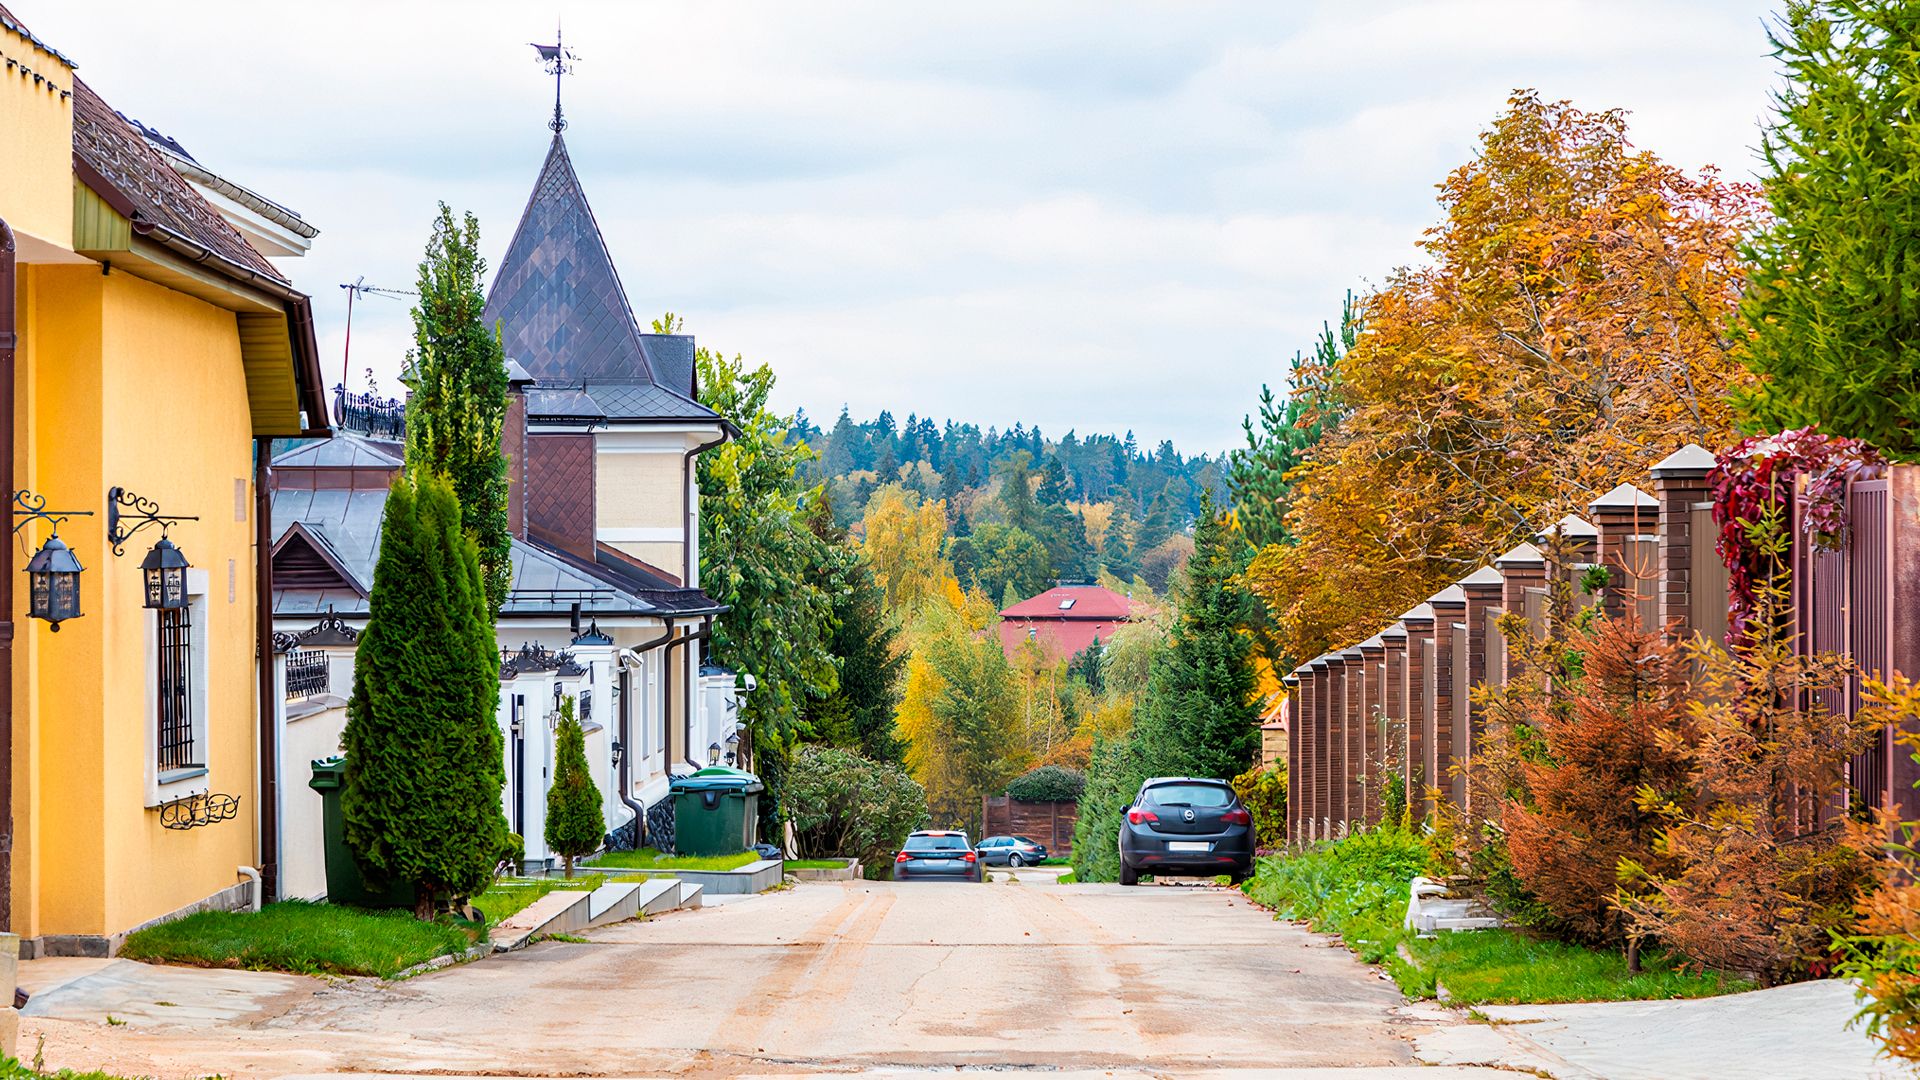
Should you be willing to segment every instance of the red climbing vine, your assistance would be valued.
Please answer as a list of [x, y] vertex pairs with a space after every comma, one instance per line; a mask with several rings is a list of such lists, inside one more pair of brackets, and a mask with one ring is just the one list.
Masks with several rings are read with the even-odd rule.
[[1834, 550], [1845, 542], [1847, 531], [1847, 490], [1852, 482], [1880, 477], [1887, 463], [1873, 447], [1858, 439], [1825, 435], [1810, 426], [1747, 439], [1719, 455], [1709, 480], [1713, 498], [1712, 513], [1719, 530], [1717, 549], [1729, 571], [1729, 643], [1740, 644], [1748, 639], [1747, 623], [1756, 609], [1759, 586], [1785, 571], [1791, 548], [1790, 524], [1796, 477], [1805, 477], [1805, 501], [1801, 524], [1810, 543], [1819, 550]]

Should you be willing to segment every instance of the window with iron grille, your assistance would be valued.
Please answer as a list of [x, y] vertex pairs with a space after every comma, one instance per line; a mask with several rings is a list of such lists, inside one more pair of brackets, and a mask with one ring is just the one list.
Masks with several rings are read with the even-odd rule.
[[192, 627], [189, 609], [163, 609], [158, 611], [157, 728], [158, 768], [163, 771], [193, 767], [200, 765], [195, 742], [191, 677], [192, 663]]
[[291, 650], [286, 654], [285, 665], [286, 699], [298, 700], [326, 694], [330, 688], [330, 667], [326, 653], [317, 649]]
[[578, 719], [583, 723], [592, 720], [592, 692], [588, 690], [582, 690], [579, 696], [578, 707], [579, 714]]

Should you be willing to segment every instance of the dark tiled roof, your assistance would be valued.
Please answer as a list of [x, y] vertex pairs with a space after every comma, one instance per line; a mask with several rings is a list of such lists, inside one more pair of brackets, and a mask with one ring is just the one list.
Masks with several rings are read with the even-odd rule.
[[718, 415], [708, 408], [660, 386], [646, 383], [590, 383], [584, 387], [584, 393], [597, 404], [605, 415], [614, 418], [682, 419], [714, 419]]
[[567, 383], [589, 378], [654, 379], [638, 329], [610, 255], [571, 163], [562, 138], [556, 134], [533, 192], [489, 292], [483, 319], [489, 325], [502, 324], [505, 351], [541, 382]]
[[287, 279], [170, 166], [134, 127], [80, 80], [75, 79], [73, 134], [75, 161], [103, 181], [131, 210], [136, 226], [163, 229], [193, 242], [231, 263], [286, 284]]

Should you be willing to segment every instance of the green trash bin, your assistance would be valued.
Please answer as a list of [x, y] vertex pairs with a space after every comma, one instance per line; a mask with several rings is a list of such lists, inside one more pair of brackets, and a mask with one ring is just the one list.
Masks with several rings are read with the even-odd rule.
[[416, 891], [409, 885], [400, 883], [383, 890], [375, 890], [369, 886], [344, 838], [344, 823], [341, 805], [341, 790], [344, 785], [345, 760], [343, 756], [312, 760], [309, 786], [322, 796], [324, 849], [328, 902], [370, 908], [414, 908]]
[[738, 853], [752, 848], [757, 838], [758, 798], [765, 788], [756, 775], [736, 769], [715, 765], [671, 782], [670, 791], [674, 799], [674, 836], [676, 853], [688, 855], [721, 855]]

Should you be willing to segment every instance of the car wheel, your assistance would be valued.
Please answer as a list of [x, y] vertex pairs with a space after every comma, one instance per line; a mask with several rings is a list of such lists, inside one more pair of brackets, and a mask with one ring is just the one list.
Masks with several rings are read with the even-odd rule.
[[1122, 862], [1119, 872], [1119, 884], [1123, 886], [1134, 886], [1138, 884], [1138, 871]]
[[1016, 869], [1024, 866], [1024, 858], [1020, 853], [1015, 852], [1009, 855], [1008, 862], [1009, 866]]

